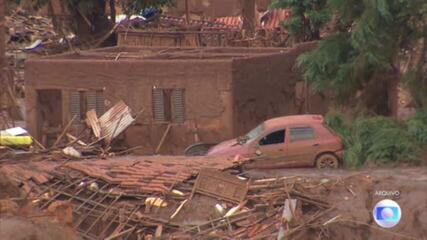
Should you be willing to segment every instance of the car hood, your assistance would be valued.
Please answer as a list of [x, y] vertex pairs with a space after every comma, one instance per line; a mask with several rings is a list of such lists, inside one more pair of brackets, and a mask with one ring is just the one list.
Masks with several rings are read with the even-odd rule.
[[237, 139], [232, 139], [220, 143], [216, 145], [209, 149], [207, 155], [230, 155], [243, 154], [247, 154], [248, 152], [248, 146], [244, 144], [243, 145], [238, 143]]

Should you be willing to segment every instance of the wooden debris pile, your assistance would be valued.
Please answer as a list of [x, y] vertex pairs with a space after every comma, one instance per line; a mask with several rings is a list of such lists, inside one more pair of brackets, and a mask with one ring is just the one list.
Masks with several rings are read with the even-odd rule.
[[[264, 179], [252, 181], [248, 180], [247, 197], [237, 205], [231, 208], [225, 209], [225, 214], [221, 217], [209, 220], [194, 226], [187, 226], [178, 234], [186, 234], [189, 239], [203, 239], [210, 237], [221, 239], [287, 239], [291, 237], [297, 236], [300, 232], [309, 228], [313, 230], [320, 229], [323, 223], [328, 220], [328, 214], [333, 208], [332, 204], [325, 201], [321, 195], [314, 194], [311, 190], [314, 186], [310, 179], [290, 177], [292, 178], [282, 178]], [[171, 234], [173, 237], [176, 233]]]
[[39, 39], [43, 41], [48, 41], [57, 38], [57, 34], [54, 30], [51, 20], [49, 18], [38, 16], [33, 16], [22, 10], [11, 11], [13, 12], [8, 16], [6, 16], [6, 24], [8, 31], [7, 31], [9, 38], [8, 44], [8, 48], [13, 49], [21, 49]]
[[[113, 149], [114, 140], [134, 122], [136, 118], [133, 117], [131, 110], [122, 100], [98, 118], [94, 109], [87, 112], [85, 121], [78, 120], [76, 114], [62, 129], [60, 129], [55, 141], [49, 146], [42, 144], [48, 142], [44, 140], [40, 142], [36, 139], [32, 137], [33, 143], [29, 148], [24, 148], [27, 154], [41, 155], [46, 160], [60, 160], [67, 159], [96, 158], [117, 155], [123, 155], [128, 153], [136, 148], [119, 148]], [[0, 159], [12, 155], [0, 152]], [[75, 136], [71, 133], [78, 132], [78, 135]], [[16, 148], [18, 151], [22, 148]], [[136, 117], [140, 115], [141, 111]]]
[[66, 40], [74, 41], [78, 40], [67, 30], [63, 30], [59, 33], [56, 31], [50, 18], [41, 16], [32, 15], [21, 9], [11, 11], [10, 16], [6, 16], [7, 50], [9, 55], [25, 52], [48, 54], [58, 53], [63, 51], [68, 47]]
[[[73, 117], [63, 129], [52, 146], [53, 149], [58, 148], [62, 149], [62, 153], [73, 158], [81, 158], [85, 156], [90, 157], [98, 157], [100, 156], [115, 155], [111, 153], [113, 140], [117, 137], [137, 119], [132, 116], [131, 109], [122, 101], [119, 102], [98, 118], [96, 111], [92, 109], [87, 112], [85, 121], [79, 125], [81, 129], [77, 136], [71, 135], [71, 129], [75, 128], [78, 121], [76, 116]], [[133, 149], [121, 149], [118, 154], [123, 154], [132, 150]]]
[[[19, 104], [18, 108], [23, 106], [25, 96], [24, 65], [26, 59], [34, 55], [42, 55], [60, 53], [68, 49], [67, 40], [77, 44], [77, 38], [67, 30], [66, 33], [58, 34], [55, 30], [51, 20], [47, 17], [32, 15], [21, 9], [11, 10], [9, 15], [5, 17], [6, 33], [5, 39], [6, 41], [6, 54], [7, 64], [3, 78], [11, 80], [8, 83], [0, 82], [1, 86], [5, 85], [10, 89], [7, 89], [9, 95], [13, 96], [15, 105]], [[10, 121], [20, 121], [23, 119], [12, 116]], [[0, 89], [0, 103], [5, 103], [1, 98], [2, 93]]]
[[34, 201], [41, 209], [48, 209], [49, 205], [59, 200], [70, 201], [73, 205], [73, 227], [79, 232], [83, 239], [113, 239], [117, 237], [124, 239], [152, 239], [153, 237], [167, 239], [293, 239], [308, 230], [317, 232], [319, 239], [327, 239], [327, 234], [323, 229], [329, 222], [334, 221], [331, 211], [335, 208], [326, 199], [325, 185], [334, 185], [332, 181], [324, 179], [320, 181], [307, 178], [289, 177], [253, 180], [237, 176], [238, 170], [221, 171], [210, 169], [201, 169], [196, 178], [192, 177], [183, 182], [178, 182], [167, 191], [159, 192], [138, 191], [130, 192], [121, 191], [121, 186], [113, 181], [108, 182], [73, 171], [66, 171], [62, 168], [52, 172], [53, 178], [41, 185], [42, 189]]
[[283, 47], [289, 45], [289, 37], [286, 31], [279, 27], [275, 28], [258, 28], [254, 36], [249, 36], [237, 25], [230, 25], [220, 21], [200, 20], [192, 20], [187, 24], [184, 18], [173, 17], [162, 15], [155, 21], [145, 21], [137, 18], [130, 20], [125, 20], [120, 23], [117, 29], [118, 46], [171, 46], [172, 43], [175, 47], [181, 47], [185, 46], [192, 47], [222, 46], [235, 47]]

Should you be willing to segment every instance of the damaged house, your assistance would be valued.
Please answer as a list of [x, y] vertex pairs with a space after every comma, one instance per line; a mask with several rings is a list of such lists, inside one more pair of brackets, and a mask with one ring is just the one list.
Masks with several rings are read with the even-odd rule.
[[[83, 128], [87, 110], [95, 109], [98, 117], [122, 99], [135, 113], [143, 111], [132, 126], [128, 128], [120, 137], [127, 146], [141, 146], [140, 153], [148, 154], [158, 152], [163, 154], [180, 153], [189, 145], [199, 142], [213, 143], [244, 134], [259, 123], [269, 118], [285, 115], [304, 113], [326, 113], [328, 100], [305, 89], [300, 71], [295, 67], [295, 61], [298, 55], [313, 48], [316, 43], [305, 43], [290, 49], [262, 48], [174, 48], [114, 47], [76, 53], [70, 53], [42, 58], [28, 60], [26, 64], [26, 95], [27, 127], [34, 137], [49, 143], [53, 142], [73, 116], [77, 116], [75, 129]], [[158, 148], [160, 141], [162, 148]]]

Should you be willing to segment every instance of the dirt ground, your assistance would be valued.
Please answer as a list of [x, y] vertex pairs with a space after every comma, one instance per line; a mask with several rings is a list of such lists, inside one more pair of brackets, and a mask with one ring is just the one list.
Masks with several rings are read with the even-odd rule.
[[0, 220], [0, 239], [3, 240], [77, 240], [79, 239], [71, 228], [67, 228], [53, 223], [49, 220], [45, 219], [31, 219], [24, 217], [2, 217]]
[[[424, 165], [416, 168], [398, 168], [352, 171], [342, 169], [338, 170], [322, 171], [315, 169], [294, 169], [246, 172], [246, 175], [253, 177], [292, 176], [309, 177], [331, 182], [318, 187], [320, 192], [328, 191], [327, 201], [335, 204], [335, 209], [330, 214], [331, 219], [338, 216], [337, 220], [325, 225], [324, 231], [313, 233], [308, 229], [300, 233], [295, 239], [344, 239], [348, 240], [365, 239], [379, 240], [384, 239], [427, 239], [427, 194], [427, 169]], [[393, 199], [401, 206], [402, 217], [398, 225], [390, 229], [384, 229], [378, 226], [374, 221], [372, 214], [375, 204], [383, 199]]]

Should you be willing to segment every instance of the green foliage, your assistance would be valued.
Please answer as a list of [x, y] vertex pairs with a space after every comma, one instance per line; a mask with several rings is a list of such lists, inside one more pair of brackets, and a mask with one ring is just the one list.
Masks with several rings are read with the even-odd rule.
[[[419, 162], [420, 144], [411, 132], [407, 129], [405, 124], [401, 123], [390, 118], [382, 117], [376, 117], [362, 116], [352, 121], [348, 120], [340, 113], [334, 112], [325, 117], [325, 122], [342, 137], [345, 148], [344, 162], [347, 167], [356, 168], [368, 162], [378, 165], [393, 164], [401, 162], [415, 163]], [[427, 129], [427, 122], [423, 125]]]
[[283, 25], [289, 32], [292, 37], [298, 41], [306, 41], [320, 38], [320, 29], [323, 25], [329, 21], [331, 15], [329, 10], [326, 6], [327, 0], [276, 0], [271, 3], [271, 8], [287, 8], [291, 9], [292, 14], [290, 19], [286, 20]]
[[420, 143], [425, 144], [427, 145], [427, 108], [421, 110], [419, 110], [415, 116], [407, 120], [407, 127], [410, 134], [416, 138]]
[[321, 41], [318, 46], [317, 50], [301, 55], [298, 59], [298, 64], [303, 65], [305, 70], [303, 76], [310, 84], [313, 89], [317, 91], [325, 91], [329, 89], [334, 89], [337, 94], [337, 97], [341, 99], [345, 98], [360, 86], [358, 79], [363, 72], [360, 72], [359, 65], [350, 63], [357, 61], [363, 61], [357, 57], [358, 52], [354, 49], [348, 41], [349, 35], [348, 33], [341, 33], [330, 37], [327, 41]]
[[380, 165], [383, 164], [401, 162], [416, 162], [419, 158], [418, 154], [420, 150], [416, 141], [407, 131], [404, 125], [396, 122], [389, 118], [381, 117], [376, 117], [368, 119], [361, 119], [355, 127], [358, 128], [354, 133], [362, 143], [363, 149], [366, 156], [366, 160]]
[[417, 105], [418, 106], [422, 106], [427, 107], [427, 76], [422, 70], [423, 66], [419, 65], [416, 69], [413, 69], [409, 71], [403, 76], [402, 81], [405, 87], [410, 91], [412, 99], [414, 100]]
[[349, 140], [348, 137], [350, 134], [349, 127], [347, 124], [347, 122], [342, 113], [335, 111], [331, 111], [325, 118], [325, 123], [338, 134], [343, 137], [344, 145], [347, 146], [347, 140]]
[[[389, 70], [394, 69], [400, 53], [405, 49], [410, 49], [420, 39], [426, 37], [427, 5], [425, 0], [398, 1], [394, 0], [329, 0], [326, 5], [329, 10], [338, 16], [337, 31], [321, 41], [314, 51], [301, 55], [298, 62], [303, 67], [305, 79], [310, 82], [315, 90], [322, 91], [333, 89], [340, 100], [348, 100], [360, 90], [364, 90], [370, 81], [376, 81], [375, 77]], [[424, 74], [417, 74], [417, 80]], [[422, 91], [421, 95], [425, 96], [427, 91]], [[420, 86], [419, 81], [415, 81], [417, 86]], [[296, 3], [290, 0], [285, 2]]]

